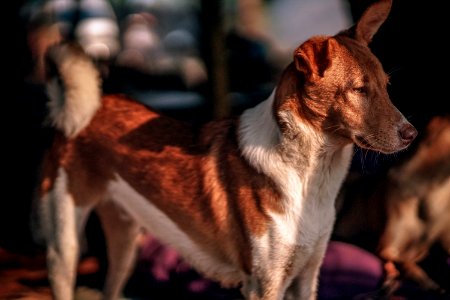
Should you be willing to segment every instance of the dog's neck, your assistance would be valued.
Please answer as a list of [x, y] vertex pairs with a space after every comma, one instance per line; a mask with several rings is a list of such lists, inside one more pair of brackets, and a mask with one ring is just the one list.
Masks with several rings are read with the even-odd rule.
[[[243, 157], [258, 171], [267, 175], [280, 185], [281, 189], [291, 193], [295, 190], [294, 194], [285, 196], [294, 199], [300, 197], [304, 198], [308, 195], [314, 198], [328, 199], [327, 195], [332, 195], [339, 187], [347, 171], [351, 159], [352, 149], [351, 145], [346, 146], [341, 143], [335, 143], [332, 138], [319, 130], [310, 123], [296, 117], [288, 112], [280, 112], [280, 117], [284, 125], [280, 125], [279, 121], [275, 119], [274, 106], [276, 91], [274, 91], [269, 98], [255, 107], [244, 112], [239, 121], [239, 144]], [[290, 130], [296, 135], [283, 134], [280, 126], [290, 126]], [[322, 191], [325, 195], [318, 195], [322, 186], [327, 187]], [[298, 185], [297, 189], [292, 189], [292, 185]], [[300, 190], [302, 195], [297, 194]]]
[[[264, 166], [267, 161], [271, 161], [274, 155], [284, 163], [298, 167], [299, 172], [304, 173], [307, 169], [316, 165], [317, 160], [326, 160], [327, 157], [332, 157], [343, 148], [344, 144], [318, 129], [309, 122], [305, 122], [300, 118], [296, 118], [291, 112], [279, 112], [279, 118], [283, 124], [276, 120], [273, 113], [276, 90], [269, 97], [254, 108], [246, 110], [241, 117], [239, 123], [239, 133], [240, 147], [244, 156], [250, 163], [254, 167], [260, 172], [264, 172]], [[282, 133], [281, 126], [289, 126], [289, 130], [292, 134]]]

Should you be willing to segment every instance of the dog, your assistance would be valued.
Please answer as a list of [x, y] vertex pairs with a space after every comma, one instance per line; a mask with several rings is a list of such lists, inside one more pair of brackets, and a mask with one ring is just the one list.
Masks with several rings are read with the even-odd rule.
[[[443, 294], [448, 293], [447, 289], [431, 278], [419, 264], [428, 256], [432, 247], [437, 246], [450, 255], [450, 115], [432, 117], [419, 142], [414, 145], [413, 151], [391, 168], [384, 177], [377, 179], [361, 177], [343, 184], [338, 202], [346, 202], [338, 214], [334, 232], [336, 238], [358, 243], [377, 254], [384, 262], [385, 278], [378, 294], [383, 297], [390, 296], [398, 289], [403, 279], [412, 280], [425, 290]], [[365, 243], [364, 237], [375, 242], [374, 244]], [[368, 183], [374, 188], [368, 189]], [[361, 211], [369, 212], [362, 215]]]
[[334, 36], [316, 36], [306, 41], [295, 50], [293, 60], [285, 69], [276, 88], [269, 98], [235, 118], [213, 121], [198, 129], [159, 114], [123, 95], [100, 95], [98, 75], [91, 61], [77, 47], [63, 44], [52, 47], [48, 53], [48, 86], [50, 118], [56, 132], [54, 141], [44, 160], [39, 190], [38, 211], [42, 236], [46, 243], [48, 272], [54, 299], [72, 299], [79, 250], [78, 237], [90, 212], [97, 211], [104, 228], [110, 262], [104, 293], [106, 299], [117, 299], [130, 271], [136, 250], [136, 236], [142, 226], [159, 239], [175, 248], [188, 262], [207, 277], [220, 281], [223, 286], [240, 286], [245, 299], [316, 299], [318, 273], [335, 219], [334, 201], [348, 169], [353, 152], [353, 144], [390, 154], [405, 149], [416, 137], [417, 131], [390, 101], [386, 87], [388, 79], [381, 64], [368, 48], [369, 42], [388, 16], [392, 1], [382, 0], [371, 5], [353, 27]]
[[419, 146], [413, 157], [403, 164], [391, 170], [388, 175], [388, 183], [386, 187], [386, 203], [387, 221], [378, 248], [379, 255], [385, 261], [386, 279], [384, 285], [388, 291], [394, 290], [398, 283], [398, 278], [402, 275], [417, 282], [422, 288], [440, 293], [446, 293], [445, 289], [429, 277], [426, 272], [417, 264], [427, 255], [434, 244], [440, 244], [450, 256], [450, 116], [433, 118], [427, 128], [426, 136]]

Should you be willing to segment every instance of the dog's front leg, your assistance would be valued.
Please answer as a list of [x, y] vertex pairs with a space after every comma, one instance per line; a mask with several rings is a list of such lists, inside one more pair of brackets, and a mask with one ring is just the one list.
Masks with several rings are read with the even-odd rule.
[[67, 174], [61, 169], [55, 181], [54, 187], [45, 195], [41, 198], [40, 216], [47, 249], [47, 260], [48, 276], [52, 288], [53, 298], [57, 300], [69, 300], [73, 298], [79, 252], [79, 236], [83, 230], [86, 219], [90, 210], [89, 208], [76, 208], [72, 195], [67, 191]]
[[284, 293], [286, 289], [286, 284], [283, 279], [283, 273], [275, 267], [269, 275], [269, 273], [249, 276], [249, 278], [245, 281], [241, 291], [244, 296], [246, 300], [279, 300], [283, 299]]
[[291, 282], [294, 276], [292, 272], [294, 265], [296, 264], [295, 259], [296, 247], [284, 245], [275, 241], [262, 238], [260, 242], [253, 251], [253, 266], [252, 273], [245, 282], [241, 291], [245, 299], [258, 300], [279, 300], [283, 299], [287, 288]]
[[104, 231], [107, 244], [108, 260], [108, 267], [107, 276], [104, 288], [104, 293], [103, 298], [109, 300], [118, 299], [123, 288], [133, 269], [138, 247], [137, 239], [140, 229], [139, 225], [125, 211], [112, 201], [105, 201], [96, 206], [96, 211], [100, 219]]
[[[328, 239], [323, 239], [319, 241], [317, 246], [312, 253], [308, 252], [306, 255], [309, 253], [310, 257], [305, 263], [297, 277], [293, 280], [287, 291], [285, 299], [288, 300], [313, 300], [317, 298], [318, 276], [320, 271], [320, 267], [322, 263], [328, 243]], [[298, 255], [302, 255], [300, 250]]]

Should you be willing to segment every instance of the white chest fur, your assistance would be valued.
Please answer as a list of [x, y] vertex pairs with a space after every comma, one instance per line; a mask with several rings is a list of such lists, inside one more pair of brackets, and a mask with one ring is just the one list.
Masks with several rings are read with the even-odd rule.
[[300, 173], [294, 167], [286, 166], [285, 170], [289, 170], [285, 176], [279, 176], [277, 181], [285, 192], [284, 204], [286, 213], [282, 214], [272, 213], [274, 223], [271, 229], [284, 239], [281, 243], [309, 248], [313, 248], [318, 241], [323, 238], [329, 238], [335, 218], [335, 199], [339, 188], [346, 174], [352, 151], [352, 146], [350, 145], [340, 151], [328, 156], [321, 157], [304, 173]]

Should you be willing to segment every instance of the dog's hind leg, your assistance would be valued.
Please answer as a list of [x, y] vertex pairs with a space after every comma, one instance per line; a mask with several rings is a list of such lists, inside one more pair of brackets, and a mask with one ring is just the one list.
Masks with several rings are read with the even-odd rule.
[[102, 202], [96, 207], [96, 211], [100, 219], [105, 235], [107, 245], [108, 259], [109, 262], [108, 267], [107, 276], [104, 288], [104, 299], [111, 300], [118, 299], [125, 284], [133, 269], [137, 251], [137, 238], [140, 231], [140, 227], [124, 210], [111, 200]]
[[52, 289], [54, 299], [67, 300], [73, 299], [73, 292], [76, 279], [76, 275], [79, 253], [79, 241], [78, 237], [81, 232], [90, 209], [88, 208], [76, 208], [74, 200], [67, 187], [67, 174], [63, 169], [59, 169], [53, 188], [42, 197], [39, 210], [41, 222], [47, 249], [47, 262], [48, 276]]

